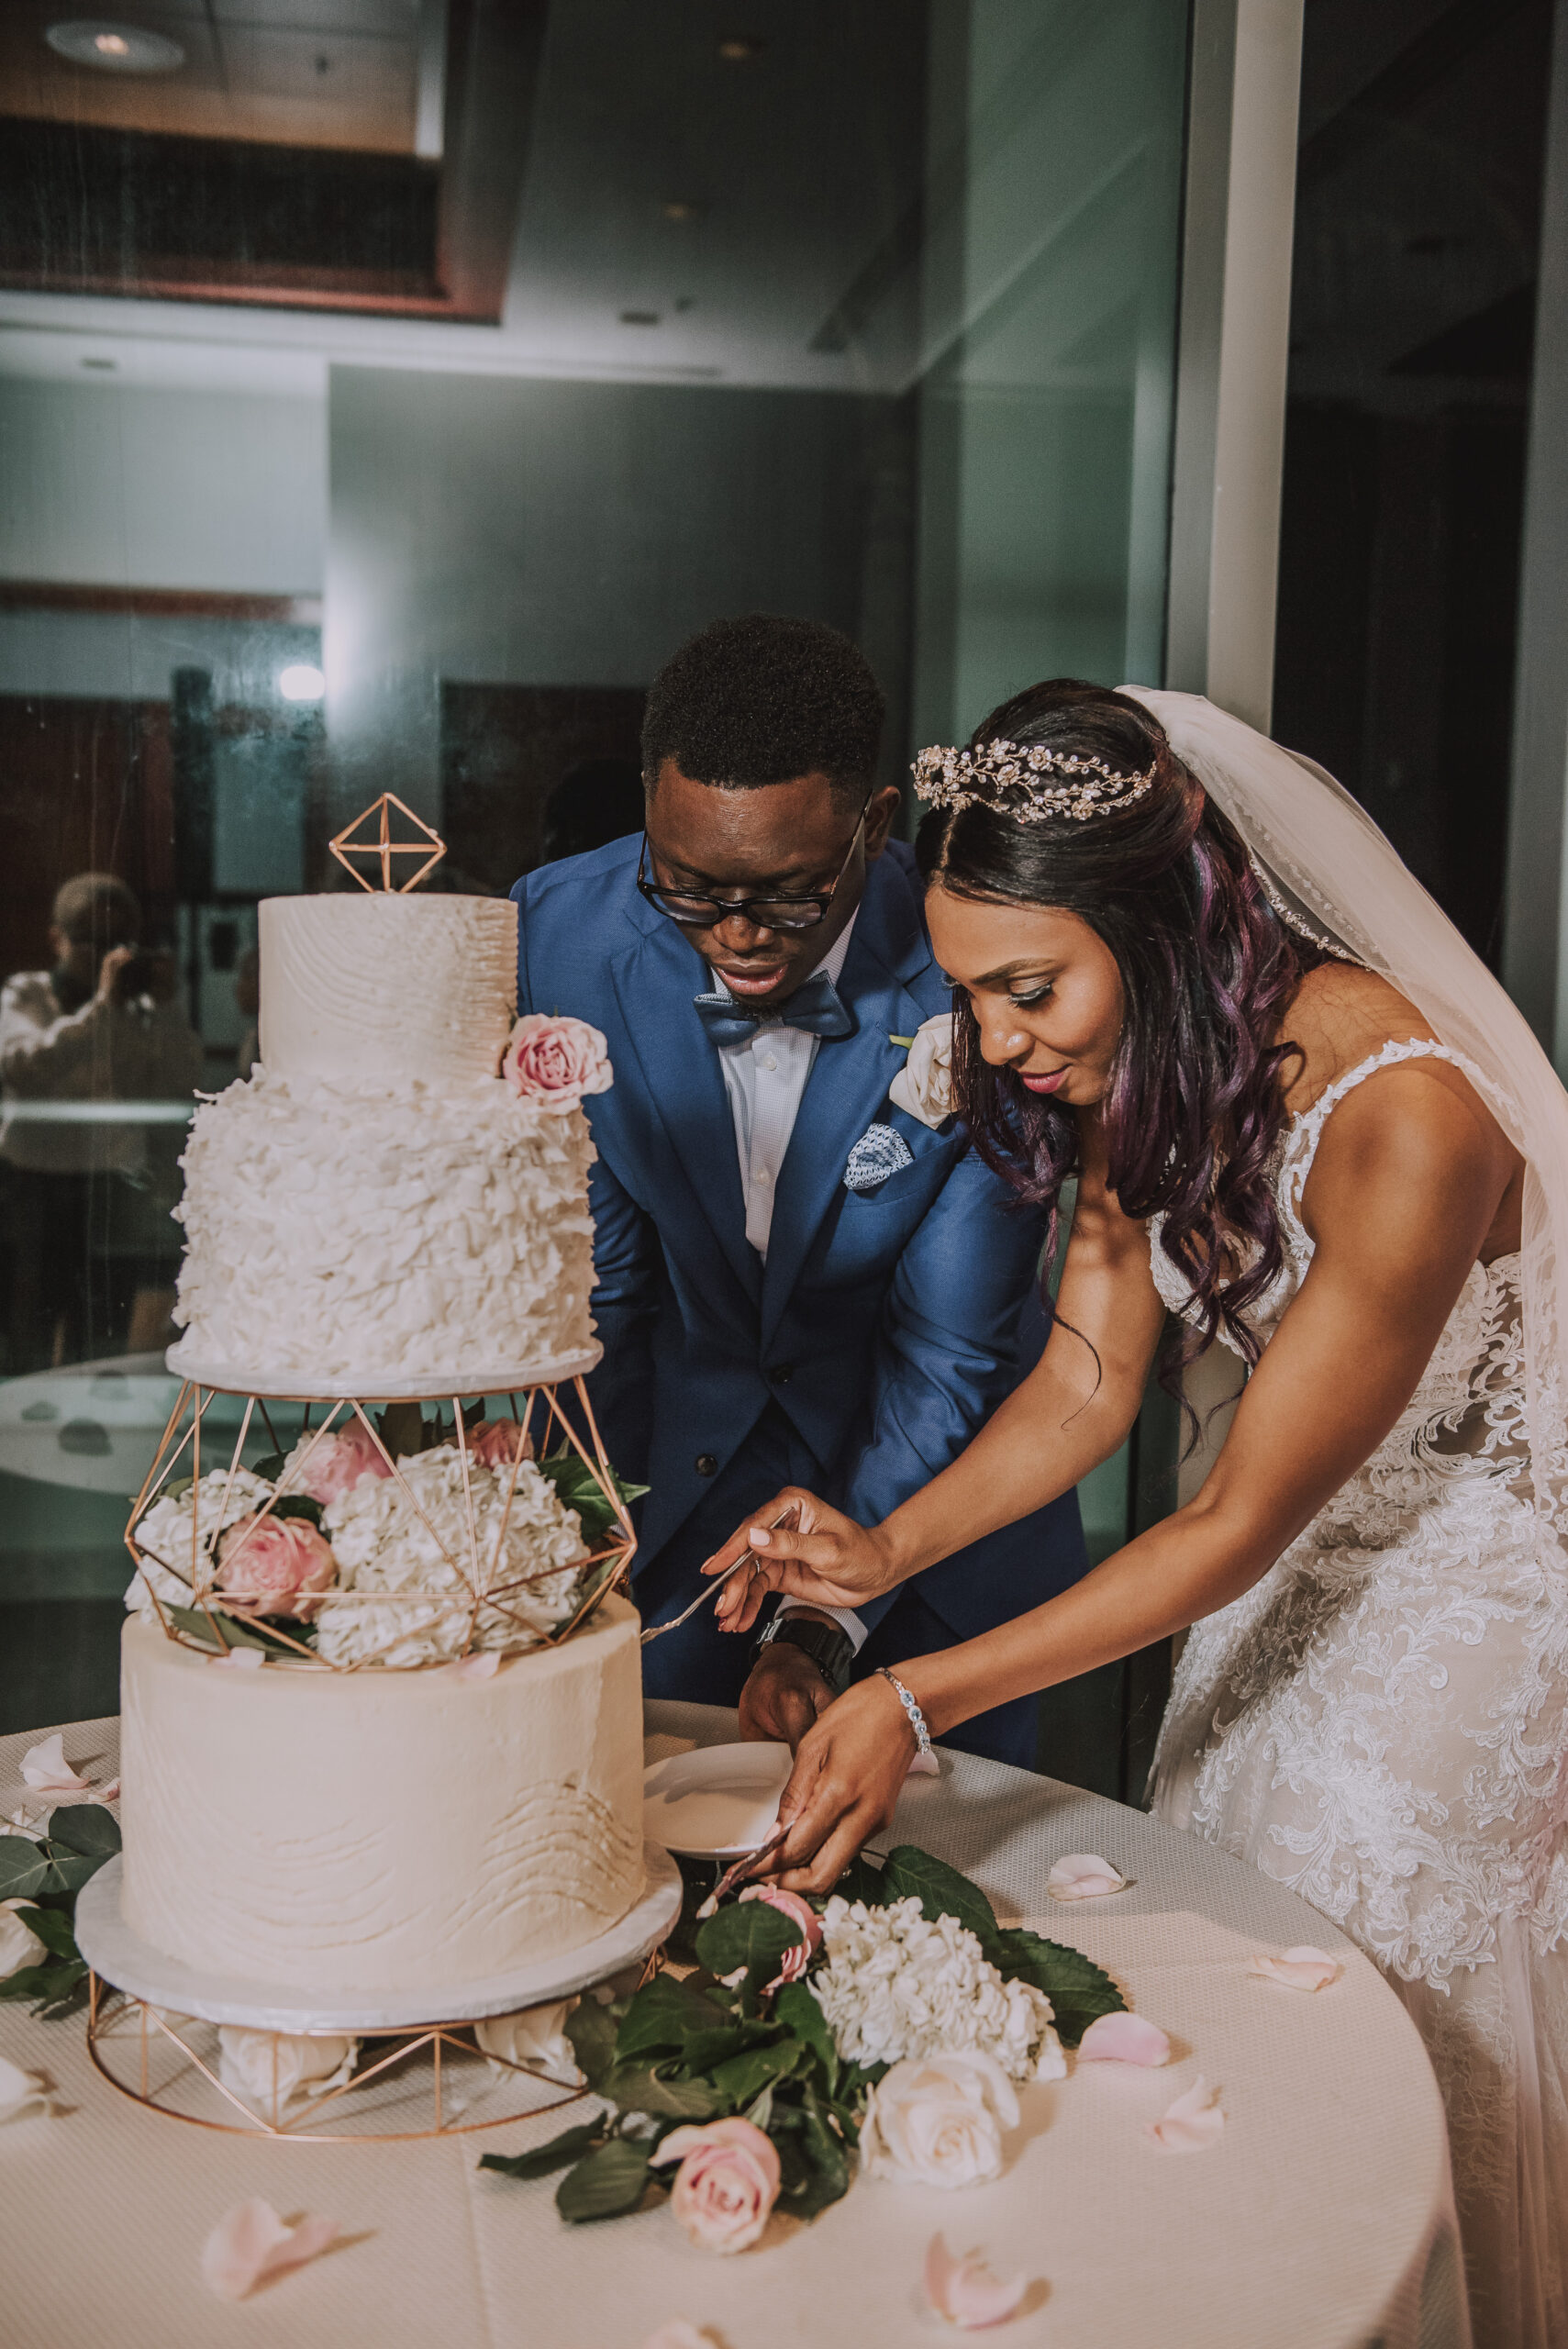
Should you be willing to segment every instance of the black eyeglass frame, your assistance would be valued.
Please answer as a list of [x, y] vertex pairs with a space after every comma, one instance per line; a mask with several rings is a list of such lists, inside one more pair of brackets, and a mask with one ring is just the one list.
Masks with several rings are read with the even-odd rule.
[[[873, 795], [868, 795], [831, 887], [827, 893], [758, 895], [725, 900], [701, 892], [667, 889], [646, 877], [645, 867], [649, 846], [647, 832], [643, 831], [636, 885], [639, 895], [659, 912], [681, 927], [704, 929], [738, 916], [762, 930], [802, 930], [817, 926], [826, 918], [861, 838]], [[711, 908], [711, 914], [675, 913], [662, 899], [678, 898], [685, 907], [700, 906]], [[777, 918], [782, 907], [803, 914], [805, 918]], [[775, 918], [765, 919], [756, 911], [758, 907], [772, 907]]]

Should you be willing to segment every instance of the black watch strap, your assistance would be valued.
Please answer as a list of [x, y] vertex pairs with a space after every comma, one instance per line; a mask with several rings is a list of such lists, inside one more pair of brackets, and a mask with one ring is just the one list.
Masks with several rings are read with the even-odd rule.
[[847, 1632], [836, 1623], [822, 1621], [794, 1613], [775, 1614], [757, 1643], [758, 1654], [768, 1644], [780, 1643], [795, 1646], [813, 1660], [837, 1697], [848, 1687], [856, 1648]]

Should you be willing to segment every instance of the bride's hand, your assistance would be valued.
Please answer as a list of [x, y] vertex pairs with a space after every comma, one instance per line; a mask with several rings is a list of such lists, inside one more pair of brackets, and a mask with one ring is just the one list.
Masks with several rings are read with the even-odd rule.
[[862, 1528], [802, 1488], [784, 1488], [753, 1514], [702, 1568], [705, 1577], [722, 1575], [750, 1547], [758, 1562], [750, 1575], [736, 1574], [718, 1593], [716, 1614], [719, 1629], [732, 1633], [749, 1631], [769, 1592], [777, 1592], [818, 1605], [854, 1609], [892, 1586], [895, 1580], [875, 1531]]
[[779, 1819], [791, 1821], [789, 1832], [756, 1872], [756, 1879], [804, 1893], [828, 1894], [865, 1842], [890, 1821], [916, 1751], [916, 1739], [895, 1691], [878, 1675], [854, 1685], [824, 1710], [801, 1741], [790, 1778], [779, 1803]]

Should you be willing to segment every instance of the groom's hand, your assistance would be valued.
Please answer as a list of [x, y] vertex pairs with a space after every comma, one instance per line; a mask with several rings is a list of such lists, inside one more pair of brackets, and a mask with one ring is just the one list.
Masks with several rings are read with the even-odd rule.
[[833, 1701], [833, 1689], [811, 1658], [796, 1646], [774, 1642], [763, 1649], [740, 1694], [740, 1722], [742, 1739], [786, 1742], [794, 1753], [820, 1713]]

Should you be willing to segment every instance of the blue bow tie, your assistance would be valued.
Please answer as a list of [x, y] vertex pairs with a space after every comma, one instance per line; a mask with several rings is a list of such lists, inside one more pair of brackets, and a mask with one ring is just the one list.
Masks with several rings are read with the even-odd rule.
[[740, 1000], [717, 992], [700, 994], [694, 998], [695, 1008], [713, 1045], [719, 1047], [750, 1041], [762, 1026], [789, 1027], [828, 1040], [846, 1037], [855, 1032], [856, 1021], [825, 972], [811, 974], [779, 1008], [754, 1014], [746, 1010]]

